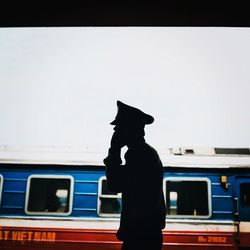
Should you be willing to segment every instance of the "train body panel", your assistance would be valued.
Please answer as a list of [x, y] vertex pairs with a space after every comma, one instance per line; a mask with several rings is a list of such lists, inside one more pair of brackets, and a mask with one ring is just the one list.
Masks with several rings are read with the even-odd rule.
[[[121, 194], [112, 193], [107, 189], [104, 166], [81, 166], [58, 164], [38, 164], [0, 163], [0, 249], [57, 249], [107, 249], [111, 250], [120, 249], [122, 243], [116, 239], [116, 231], [119, 226], [119, 216], [121, 209]], [[166, 226], [163, 232], [163, 249], [169, 250], [220, 249], [245, 249], [250, 248], [250, 175], [249, 167], [199, 167], [169, 166], [165, 165], [164, 170], [163, 190], [167, 207]]]

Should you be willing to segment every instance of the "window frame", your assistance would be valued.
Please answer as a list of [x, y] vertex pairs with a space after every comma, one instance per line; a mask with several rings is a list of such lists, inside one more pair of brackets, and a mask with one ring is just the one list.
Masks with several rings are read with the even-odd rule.
[[4, 179], [3, 175], [0, 174], [0, 207], [1, 205], [1, 201], [3, 190], [3, 183]]
[[242, 197], [241, 188], [242, 184], [245, 185], [243, 184], [248, 184], [250, 187], [250, 182], [241, 182], [239, 185], [239, 195], [240, 205], [245, 208], [248, 209], [250, 207], [250, 203], [249, 205], [247, 204], [246, 206], [246, 204], [242, 202]]
[[119, 218], [120, 216], [120, 214], [105, 213], [101, 213], [100, 209], [101, 203], [101, 199], [99, 198], [122, 198], [122, 194], [121, 193], [117, 193], [117, 195], [105, 195], [101, 194], [102, 188], [102, 182], [103, 180], [107, 180], [106, 176], [103, 176], [98, 179], [98, 188], [97, 211], [98, 216], [103, 217], [112, 217]]
[[166, 217], [167, 219], [170, 218], [179, 218], [198, 219], [207, 219], [211, 217], [212, 215], [212, 206], [211, 187], [211, 181], [209, 178], [205, 177], [165, 177], [163, 180], [163, 190], [165, 202], [166, 206], [167, 204], [167, 197], [166, 182], [169, 181], [203, 181], [207, 182], [207, 186], [208, 204], [208, 215], [168, 215], [167, 213]]
[[[42, 215], [67, 216], [71, 214], [73, 209], [73, 204], [74, 184], [74, 180], [73, 176], [69, 175], [57, 175], [39, 174], [32, 174], [34, 175], [30, 175], [27, 180], [26, 190], [25, 205], [25, 213], [29, 215]], [[70, 194], [69, 203], [69, 210], [67, 213], [63, 212], [36, 212], [28, 211], [28, 204], [30, 192], [30, 188], [31, 180], [32, 178], [49, 179], [69, 179], [70, 181], [70, 189], [69, 196]]]

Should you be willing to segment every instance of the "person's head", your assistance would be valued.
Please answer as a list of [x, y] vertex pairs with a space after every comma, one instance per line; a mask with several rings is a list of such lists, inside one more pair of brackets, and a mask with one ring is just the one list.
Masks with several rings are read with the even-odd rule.
[[128, 124], [123, 123], [115, 125], [114, 130], [117, 134], [118, 133], [121, 139], [124, 143], [125, 145], [129, 145], [128, 146], [133, 144], [139, 140], [144, 137], [145, 134], [144, 129], [144, 125], [142, 124]]
[[110, 124], [115, 126], [113, 131], [117, 132], [126, 145], [130, 145], [144, 137], [145, 133], [144, 128], [146, 124], [151, 124], [154, 120], [154, 118], [138, 109], [127, 105], [117, 100], [117, 104], [118, 110], [115, 120]]

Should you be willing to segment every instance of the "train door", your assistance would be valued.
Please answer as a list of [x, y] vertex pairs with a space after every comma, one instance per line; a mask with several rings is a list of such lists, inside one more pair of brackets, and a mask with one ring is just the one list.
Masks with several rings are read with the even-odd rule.
[[239, 243], [240, 249], [250, 249], [250, 177], [237, 177], [236, 180], [236, 198], [235, 196], [236, 206], [235, 211], [236, 219], [238, 223], [238, 231]]

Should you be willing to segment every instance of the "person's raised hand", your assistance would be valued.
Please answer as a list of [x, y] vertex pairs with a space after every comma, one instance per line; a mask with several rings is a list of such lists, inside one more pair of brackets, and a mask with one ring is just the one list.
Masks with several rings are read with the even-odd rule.
[[115, 132], [114, 132], [111, 139], [111, 148], [118, 149], [120, 149], [126, 145], [125, 141], [124, 140], [120, 134], [121, 133]]

